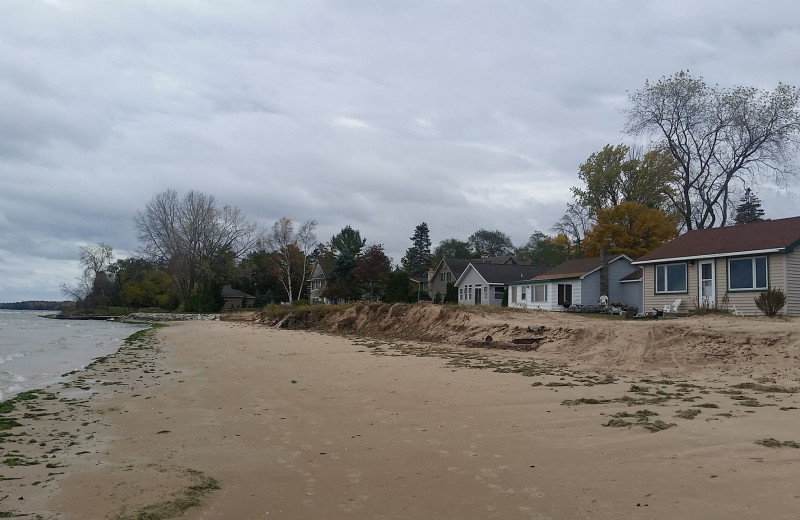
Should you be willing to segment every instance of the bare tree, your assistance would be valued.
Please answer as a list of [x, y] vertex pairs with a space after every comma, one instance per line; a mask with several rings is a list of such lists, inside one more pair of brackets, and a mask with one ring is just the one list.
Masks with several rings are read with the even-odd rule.
[[[271, 229], [261, 240], [262, 247], [272, 254], [275, 274], [286, 291], [290, 304], [301, 297], [308, 269], [308, 258], [309, 254], [316, 243], [317, 238], [314, 232], [317, 226], [317, 222], [313, 220], [305, 221], [295, 233], [294, 225], [290, 218], [283, 217], [274, 223]], [[295, 281], [297, 281], [297, 297], [294, 296]]]
[[731, 180], [738, 179], [755, 185], [768, 176], [780, 186], [785, 186], [794, 175], [789, 152], [797, 147], [800, 130], [800, 90], [780, 83], [772, 93], [744, 86], [724, 89], [709, 86], [701, 79], [682, 71], [670, 77], [665, 77], [629, 95], [626, 131], [631, 134], [656, 134], [662, 148], [670, 152], [676, 161], [678, 174], [673, 192], [667, 194], [674, 208], [681, 216], [687, 230], [727, 225], [731, 200]]
[[102, 242], [100, 243], [81, 246], [79, 261], [85, 272], [91, 272], [95, 278], [101, 272], [106, 272], [114, 260], [113, 247]]
[[174, 190], [167, 190], [156, 195], [146, 206], [144, 210], [137, 213], [135, 220], [143, 255], [169, 272], [176, 286], [181, 301], [185, 303], [194, 289], [199, 285], [204, 285], [220, 276], [224, 265], [241, 258], [251, 250], [256, 240], [256, 228], [238, 208], [230, 206], [217, 207], [214, 197], [190, 190], [181, 200]]
[[569, 203], [565, 214], [553, 225], [552, 230], [565, 235], [573, 245], [573, 250], [570, 256], [580, 258], [583, 256], [583, 241], [587, 231], [595, 224], [588, 208], [576, 203]]

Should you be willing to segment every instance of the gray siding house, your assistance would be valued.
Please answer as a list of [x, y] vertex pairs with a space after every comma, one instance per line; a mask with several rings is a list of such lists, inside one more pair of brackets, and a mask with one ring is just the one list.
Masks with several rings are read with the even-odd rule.
[[516, 264], [492, 264], [479, 262], [469, 264], [455, 283], [458, 294], [458, 305], [478, 305], [501, 306], [507, 284], [514, 281], [528, 279], [546, 271], [550, 268], [546, 266], [520, 265]]
[[[509, 284], [509, 307], [562, 311], [573, 305], [600, 305], [600, 298], [603, 294], [601, 280], [604, 269], [604, 257], [597, 257], [569, 260], [531, 279], [518, 281]], [[617, 303], [642, 309], [641, 291], [637, 292], [635, 286], [628, 288], [621, 280], [636, 272], [631, 259], [625, 255], [608, 256], [605, 262], [605, 269], [607, 273], [607, 295], [609, 304]]]
[[473, 259], [443, 258], [434, 270], [429, 278], [428, 291], [431, 299], [434, 299], [438, 293], [440, 299], [445, 298], [447, 283], [455, 283], [470, 263], [479, 263], [502, 264], [512, 265], [517, 263], [513, 256], [501, 256], [499, 257], [492, 257]]
[[[326, 271], [332, 270], [332, 262], [326, 262], [321, 260], [314, 263], [312, 267], [312, 271], [307, 281], [308, 287], [308, 295], [309, 303], [313, 305], [315, 304], [330, 303], [323, 295], [326, 287]], [[328, 269], [324, 269], [326, 265]]]

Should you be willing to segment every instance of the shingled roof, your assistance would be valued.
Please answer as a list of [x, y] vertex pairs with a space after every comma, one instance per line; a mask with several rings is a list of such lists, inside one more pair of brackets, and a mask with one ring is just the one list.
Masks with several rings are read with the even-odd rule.
[[800, 244], [800, 217], [764, 221], [726, 227], [690, 231], [676, 238], [636, 260], [635, 264], [648, 263], [666, 260], [721, 256], [731, 256], [745, 253], [790, 251], [794, 247]]
[[470, 264], [489, 284], [507, 284], [507, 283], [530, 279], [548, 270], [548, 266], [510, 264], [497, 264], [481, 263], [480, 262]]
[[[557, 266], [535, 277], [536, 280], [545, 280], [574, 278], [579, 278], [596, 270], [602, 268], [602, 256], [568, 260]], [[609, 263], [610, 263], [622, 257], [628, 258], [624, 255], [608, 256]]]
[[470, 263], [475, 264], [516, 264], [516, 260], [510, 254], [505, 256], [467, 259], [461, 258], [443, 258], [443, 261], [447, 266], [455, 279], [458, 279]]

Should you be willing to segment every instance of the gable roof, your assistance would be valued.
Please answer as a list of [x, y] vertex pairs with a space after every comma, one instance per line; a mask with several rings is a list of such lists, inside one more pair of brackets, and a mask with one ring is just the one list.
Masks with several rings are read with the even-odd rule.
[[222, 298], [256, 298], [253, 296], [238, 290], [234, 289], [229, 285], [223, 287], [222, 294]]
[[504, 284], [529, 279], [548, 270], [549, 266], [543, 266], [520, 264], [505, 264], [483, 263], [479, 262], [475, 263], [470, 263], [456, 282], [457, 287], [464, 276], [468, 273], [469, 269], [473, 269], [489, 284]]
[[[535, 277], [535, 280], [545, 280], [574, 278], [581, 278], [601, 268], [602, 266], [602, 256], [568, 260], [540, 275]], [[627, 259], [630, 263], [631, 259], [626, 255], [620, 254], [615, 256], [609, 256], [608, 259], [609, 264], [622, 258]]]
[[[320, 277], [319, 275], [321, 274], [321, 278], [325, 279], [330, 272], [332, 271], [334, 263], [334, 259], [332, 255], [322, 255], [317, 261], [313, 263], [312, 271], [309, 277], [309, 280]], [[316, 273], [319, 269], [320, 273]]]
[[635, 264], [643, 264], [666, 260], [672, 260], [705, 257], [730, 256], [753, 253], [784, 252], [789, 250], [800, 243], [800, 217], [764, 221], [726, 227], [690, 231], [653, 250], [636, 260]]
[[477, 264], [515, 264], [517, 263], [513, 256], [509, 255], [505, 255], [507, 256], [479, 258], [443, 258], [439, 265], [434, 273], [434, 276], [438, 272], [443, 264], [447, 266], [451, 273], [453, 273], [454, 278], [458, 279], [470, 263]]

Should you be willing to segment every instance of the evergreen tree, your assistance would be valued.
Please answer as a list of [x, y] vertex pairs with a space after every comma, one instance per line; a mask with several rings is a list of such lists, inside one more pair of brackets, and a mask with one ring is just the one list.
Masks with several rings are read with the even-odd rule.
[[761, 206], [761, 200], [747, 187], [744, 195], [740, 199], [740, 204], [736, 207], [735, 224], [745, 224], [764, 220], [763, 217], [765, 213]]
[[412, 246], [407, 250], [405, 255], [401, 261], [404, 269], [410, 276], [420, 276], [426, 273], [432, 262], [431, 243], [429, 236], [429, 230], [427, 224], [424, 222], [416, 226], [414, 234], [410, 239], [412, 240]]

